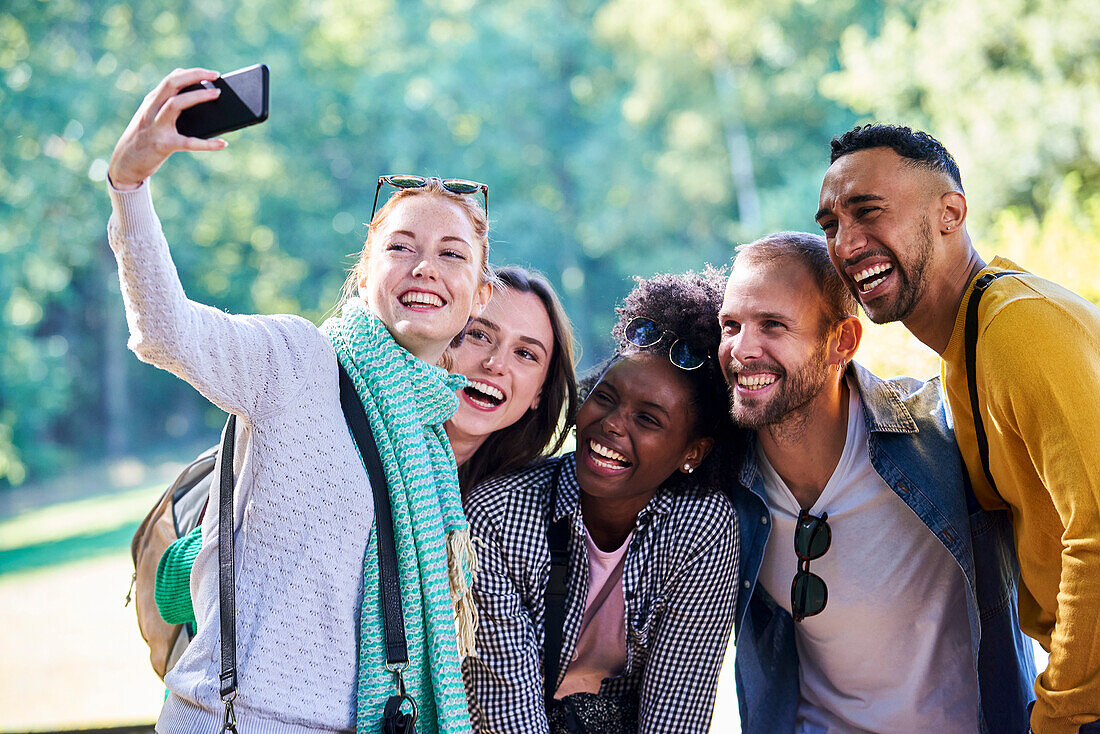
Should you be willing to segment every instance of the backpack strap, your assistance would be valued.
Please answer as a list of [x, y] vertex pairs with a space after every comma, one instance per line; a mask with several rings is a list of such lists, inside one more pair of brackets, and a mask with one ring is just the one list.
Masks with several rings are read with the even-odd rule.
[[561, 668], [560, 659], [562, 650], [567, 586], [566, 581], [569, 563], [570, 515], [554, 521], [553, 517], [557, 502], [557, 491], [561, 470], [560, 464], [554, 475], [549, 498], [548, 514], [550, 520], [547, 533], [551, 563], [548, 583], [545, 593], [544, 640], [544, 698], [548, 710], [553, 701]]
[[222, 731], [236, 733], [236, 727], [233, 702], [237, 695], [237, 680], [235, 650], [235, 587], [233, 514], [233, 490], [234, 480], [233, 471], [236, 416], [231, 414], [226, 424], [220, 456], [221, 464], [218, 505], [219, 509], [219, 608], [221, 639], [221, 659], [220, 690], [221, 698], [225, 705], [225, 715]]
[[976, 279], [967, 307], [965, 320], [964, 343], [967, 382], [979, 455], [985, 476], [992, 489], [996, 492], [996, 485], [989, 468], [988, 459], [988, 441], [980, 411], [979, 401], [976, 386], [976, 356], [978, 321], [978, 309], [981, 298], [988, 287], [998, 278], [1009, 275], [1023, 275], [1021, 271], [998, 271], [985, 274]]

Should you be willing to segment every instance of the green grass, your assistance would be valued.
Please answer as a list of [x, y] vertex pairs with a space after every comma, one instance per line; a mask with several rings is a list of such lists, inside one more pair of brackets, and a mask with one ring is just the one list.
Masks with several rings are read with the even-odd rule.
[[30, 571], [57, 564], [80, 560], [128, 549], [135, 530], [166, 486], [158, 483], [127, 491], [61, 503], [23, 513], [0, 522], [0, 575]]

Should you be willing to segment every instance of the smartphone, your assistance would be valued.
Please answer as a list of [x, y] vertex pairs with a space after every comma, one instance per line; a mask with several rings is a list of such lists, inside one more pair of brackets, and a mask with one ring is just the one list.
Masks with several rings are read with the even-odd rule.
[[199, 104], [182, 111], [177, 119], [176, 128], [181, 135], [206, 139], [265, 121], [268, 117], [269, 89], [269, 70], [265, 64], [257, 64], [223, 75], [212, 82], [206, 81], [180, 89], [180, 93], [215, 88], [221, 89], [221, 94], [217, 99]]

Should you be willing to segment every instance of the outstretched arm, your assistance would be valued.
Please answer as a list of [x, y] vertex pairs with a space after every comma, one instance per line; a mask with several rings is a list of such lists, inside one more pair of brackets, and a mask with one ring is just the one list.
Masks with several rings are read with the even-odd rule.
[[298, 317], [262, 317], [234, 316], [187, 299], [152, 204], [148, 179], [174, 151], [219, 150], [225, 142], [185, 137], [176, 133], [175, 122], [181, 109], [214, 98], [217, 92], [205, 90], [176, 94], [183, 86], [218, 76], [215, 72], [199, 69], [173, 71], [147, 96], [117, 144], [109, 170], [113, 213], [108, 226], [109, 242], [115, 253], [130, 334], [129, 346], [140, 359], [176, 374], [221, 408], [253, 420], [273, 414], [306, 387], [319, 357], [331, 356], [331, 348], [313, 325]]

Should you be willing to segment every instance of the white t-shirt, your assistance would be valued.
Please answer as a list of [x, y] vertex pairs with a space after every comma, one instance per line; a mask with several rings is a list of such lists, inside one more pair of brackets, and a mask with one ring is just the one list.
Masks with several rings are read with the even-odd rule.
[[[857, 387], [851, 383], [845, 450], [823, 491], [809, 511], [816, 516], [827, 513], [833, 543], [822, 558], [810, 562], [809, 571], [823, 578], [828, 588], [827, 607], [820, 613], [795, 624], [800, 684], [797, 733], [840, 732], [925, 732], [971, 734], [977, 731], [977, 680], [973, 665], [963, 572], [945, 547], [877, 473], [869, 461], [868, 437]], [[793, 540], [800, 505], [759, 448], [757, 451], [773, 525], [758, 578], [767, 591], [786, 611], [791, 612], [791, 584], [799, 566]]]

